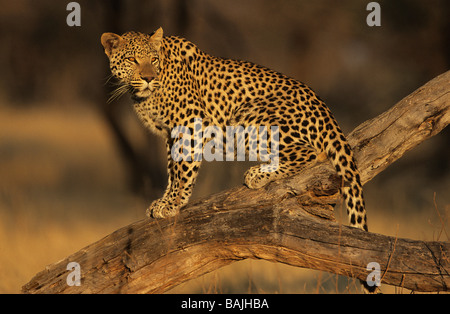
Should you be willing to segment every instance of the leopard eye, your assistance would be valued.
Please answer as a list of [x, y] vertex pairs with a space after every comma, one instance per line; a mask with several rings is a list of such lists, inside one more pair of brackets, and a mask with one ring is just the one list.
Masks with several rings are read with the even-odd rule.
[[133, 57], [129, 57], [125, 59], [129, 61], [132, 62], [137, 63], [136, 59]]
[[151, 63], [154, 64], [155, 64], [159, 61], [157, 57], [152, 57], [151, 59]]

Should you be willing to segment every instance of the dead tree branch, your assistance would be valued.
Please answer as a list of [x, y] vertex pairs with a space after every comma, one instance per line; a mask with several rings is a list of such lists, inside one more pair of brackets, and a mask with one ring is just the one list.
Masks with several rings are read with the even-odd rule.
[[[24, 293], [154, 293], [163, 292], [183, 282], [214, 270], [238, 260], [249, 258], [262, 259], [307, 268], [316, 269], [366, 280], [369, 273], [366, 269], [369, 262], [377, 262], [381, 269], [382, 283], [394, 285], [417, 291], [450, 291], [450, 242], [428, 242], [397, 238], [363, 231], [336, 223], [333, 214], [333, 206], [339, 199], [337, 192], [340, 183], [329, 162], [323, 162], [291, 178], [273, 183], [261, 190], [250, 190], [244, 187], [235, 188], [191, 203], [174, 219], [160, 220], [145, 219], [122, 228], [66, 258], [48, 266], [22, 288]], [[450, 70], [432, 80], [402, 100], [392, 108], [375, 118], [365, 122], [348, 135], [349, 142], [353, 146], [363, 182], [369, 181], [409, 150], [428, 138], [437, 134], [450, 123]], [[81, 286], [67, 286], [66, 279], [70, 272], [66, 268], [69, 262], [78, 262], [81, 267]]]

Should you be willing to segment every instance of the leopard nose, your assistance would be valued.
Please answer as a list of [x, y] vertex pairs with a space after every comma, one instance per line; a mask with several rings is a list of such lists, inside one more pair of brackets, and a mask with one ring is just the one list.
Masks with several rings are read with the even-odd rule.
[[142, 79], [148, 83], [149, 83], [153, 80], [154, 80], [155, 77], [153, 76], [145, 75], [141, 75], [141, 79]]

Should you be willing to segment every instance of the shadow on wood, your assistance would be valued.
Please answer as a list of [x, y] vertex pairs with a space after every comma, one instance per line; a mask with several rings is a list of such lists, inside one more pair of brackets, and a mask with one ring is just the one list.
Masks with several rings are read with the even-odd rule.
[[[450, 291], [450, 242], [428, 242], [396, 238], [367, 232], [338, 224], [334, 219], [333, 207], [339, 200], [338, 190], [340, 182], [330, 164], [326, 162], [316, 165], [293, 177], [272, 183], [260, 190], [250, 190], [244, 187], [235, 188], [188, 204], [177, 217], [165, 220], [145, 219], [122, 228], [61, 261], [48, 266], [21, 289], [25, 293], [158, 293], [166, 291], [181, 283], [236, 261], [248, 258], [261, 259], [302, 267], [321, 270], [365, 280], [370, 272], [366, 268], [369, 263], [374, 262], [380, 264], [381, 282], [417, 291]], [[348, 135], [348, 139], [354, 150], [363, 183], [367, 182], [408, 151], [423, 141], [439, 132], [450, 123], [450, 70], [432, 80], [405, 98], [392, 108], [374, 119], [365, 122]], [[78, 262], [81, 267], [81, 286], [69, 286], [66, 281], [70, 271], [65, 269], [70, 262]], [[368, 203], [369, 231], [371, 211]]]

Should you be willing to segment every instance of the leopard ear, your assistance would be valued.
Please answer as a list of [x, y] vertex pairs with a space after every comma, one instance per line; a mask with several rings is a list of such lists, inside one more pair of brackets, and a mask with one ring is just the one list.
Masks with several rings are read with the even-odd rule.
[[160, 48], [163, 37], [163, 29], [160, 27], [152, 34], [151, 39], [155, 46], [158, 51]]
[[112, 33], [103, 33], [101, 37], [101, 42], [105, 50], [105, 52], [108, 57], [112, 54], [112, 50], [118, 47], [121, 41], [122, 41], [122, 37], [116, 34]]

